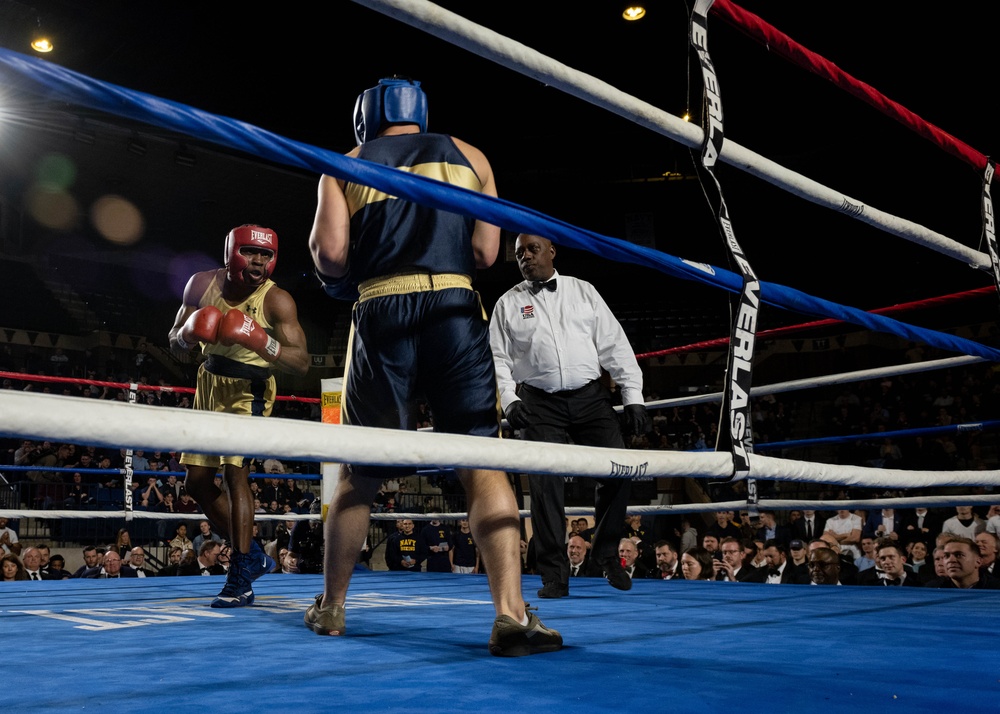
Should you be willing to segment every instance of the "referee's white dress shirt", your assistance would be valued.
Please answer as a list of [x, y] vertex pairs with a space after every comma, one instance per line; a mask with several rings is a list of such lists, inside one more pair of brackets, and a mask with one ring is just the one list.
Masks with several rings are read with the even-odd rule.
[[600, 377], [602, 368], [606, 369], [621, 391], [623, 405], [642, 404], [642, 374], [623, 329], [596, 289], [588, 282], [556, 273], [549, 280], [557, 280], [557, 289], [532, 292], [530, 281], [523, 281], [509, 290], [497, 301], [490, 323], [490, 337], [503, 411], [518, 398], [515, 393], [516, 386], [523, 383], [550, 393], [580, 388]]

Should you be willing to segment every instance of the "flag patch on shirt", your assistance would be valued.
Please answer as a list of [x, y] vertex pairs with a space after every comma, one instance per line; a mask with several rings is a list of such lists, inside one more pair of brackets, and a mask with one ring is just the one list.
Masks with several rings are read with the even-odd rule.
[[535, 317], [534, 312], [534, 308], [531, 304], [520, 308], [520, 311], [522, 319], [529, 319]]

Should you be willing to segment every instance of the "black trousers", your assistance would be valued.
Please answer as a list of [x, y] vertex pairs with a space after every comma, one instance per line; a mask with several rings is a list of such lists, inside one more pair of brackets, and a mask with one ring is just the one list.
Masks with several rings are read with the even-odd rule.
[[[523, 384], [517, 394], [534, 415], [532, 425], [519, 431], [523, 440], [602, 447], [625, 448], [619, 418], [612, 405], [610, 392], [597, 380], [581, 388], [552, 394]], [[535, 541], [536, 567], [544, 583], [552, 582], [567, 585], [569, 580], [569, 564], [566, 552], [565, 483], [560, 476], [532, 474], [528, 477], [533, 535]], [[589, 558], [596, 568], [601, 566], [607, 558], [617, 557], [618, 542], [623, 531], [631, 484], [629, 479], [596, 479], [595, 494], [595, 527]]]

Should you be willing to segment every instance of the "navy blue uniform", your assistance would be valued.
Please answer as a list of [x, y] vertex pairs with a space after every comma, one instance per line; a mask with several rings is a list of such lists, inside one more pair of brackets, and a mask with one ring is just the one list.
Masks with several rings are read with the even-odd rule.
[[[372, 427], [414, 429], [417, 397], [424, 394], [432, 412], [436, 431], [497, 437], [499, 433], [499, 409], [485, 313], [470, 281], [476, 267], [471, 241], [475, 220], [399, 199], [365, 186], [348, 183], [344, 190], [349, 209], [351, 242], [349, 260], [351, 279], [359, 283], [360, 298], [354, 309], [350, 353], [346, 367], [343, 404], [345, 423]], [[483, 187], [479, 177], [450, 137], [436, 134], [386, 135], [362, 144], [359, 158], [414, 172], [478, 191]], [[370, 475], [384, 478], [386, 469], [381, 467]], [[365, 472], [367, 467], [355, 466], [355, 472]]]
[[477, 561], [476, 554], [476, 547], [471, 532], [465, 534], [460, 530], [456, 530], [452, 535], [453, 562], [456, 567], [474, 567]]

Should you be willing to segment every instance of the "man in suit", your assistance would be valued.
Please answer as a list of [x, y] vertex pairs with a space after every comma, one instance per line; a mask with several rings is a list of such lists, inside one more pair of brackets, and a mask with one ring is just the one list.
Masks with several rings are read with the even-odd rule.
[[104, 579], [133, 578], [137, 577], [135, 571], [129, 568], [123, 568], [121, 558], [115, 549], [109, 549], [105, 554], [101, 565], [87, 571], [82, 577], [85, 578]]
[[590, 571], [590, 562], [587, 544], [583, 537], [577, 534], [571, 535], [567, 544], [567, 554], [569, 562], [570, 572], [570, 577], [581, 577], [591, 575]]
[[100, 565], [101, 559], [101, 555], [96, 547], [92, 546], [88, 546], [83, 549], [84, 564], [79, 567], [75, 572], [71, 574], [70, 578], [78, 578], [83, 577], [85, 572]]
[[876, 567], [861, 571], [858, 576], [858, 585], [867, 586], [903, 586], [918, 587], [922, 586], [923, 582], [919, 575], [905, 569], [906, 558], [905, 549], [897, 543], [886, 538], [878, 542], [875, 549], [876, 557]]
[[841, 558], [838, 551], [824, 546], [819, 546], [810, 551], [807, 565], [810, 576], [810, 582], [814, 585], [843, 585], [840, 579]]
[[975, 541], [979, 547], [981, 558], [981, 563], [980, 568], [982, 575], [995, 578], [1000, 576], [1000, 568], [997, 567], [997, 558], [1000, 553], [1000, 537], [993, 533], [985, 531], [975, 536]]
[[900, 539], [904, 546], [918, 540], [932, 545], [943, 526], [943, 519], [936, 513], [924, 507], [919, 507], [901, 515], [900, 534]]
[[124, 566], [123, 570], [134, 570], [137, 576], [141, 578], [150, 577], [154, 577], [156, 573], [145, 566], [145, 559], [146, 555], [142, 546], [136, 546], [130, 552], [130, 558], [129, 563]]
[[628, 538], [623, 538], [619, 540], [618, 554], [623, 568], [630, 578], [635, 579], [646, 578], [648, 570], [638, 559], [639, 555], [638, 547], [634, 541]]
[[765, 542], [765, 557], [768, 563], [768, 569], [765, 582], [769, 584], [807, 584], [810, 582], [807, 566], [797, 566], [789, 559], [785, 545], [774, 539], [771, 539]]
[[764, 541], [773, 540], [785, 548], [792, 539], [789, 527], [784, 525], [777, 524], [774, 511], [760, 511], [760, 526], [754, 537]]
[[900, 515], [895, 513], [895, 509], [882, 509], [877, 513], [869, 513], [868, 517], [864, 525], [862, 532], [862, 537], [867, 536], [877, 540], [884, 538], [890, 538], [898, 542], [901, 523]]
[[29, 580], [47, 580], [51, 578], [46, 571], [42, 570], [42, 558], [41, 553], [37, 547], [28, 547], [23, 550], [21, 558]]
[[976, 542], [969, 538], [959, 536], [947, 542], [941, 547], [944, 566], [945, 576], [934, 581], [933, 587], [956, 589], [987, 589], [996, 590], [1000, 589], [1000, 579], [983, 576], [980, 570], [982, 559]]
[[723, 537], [720, 547], [722, 560], [712, 560], [716, 575], [715, 579], [720, 581], [737, 582], [764, 582], [767, 576], [767, 570], [755, 568], [746, 565], [746, 554], [745, 547], [740, 539], [733, 537]]
[[829, 548], [838, 553], [840, 558], [839, 577], [841, 584], [848, 585], [856, 585], [859, 571], [858, 567], [849, 557], [840, 552], [839, 545], [836, 540], [831, 534], [815, 539], [806, 545], [810, 554], [815, 550], [821, 548]]
[[218, 561], [222, 548], [222, 544], [212, 540], [206, 540], [202, 544], [197, 556], [188, 563], [183, 563], [177, 575], [225, 575], [226, 571]]
[[791, 529], [793, 539], [801, 540], [807, 543], [820, 536], [824, 531], [826, 518], [815, 510], [803, 510], [803, 516], [792, 524]]
[[654, 545], [654, 549], [656, 560], [656, 568], [648, 572], [648, 577], [656, 579], [676, 579], [683, 580], [683, 574], [680, 568], [678, 554], [675, 548], [667, 540], [659, 540]]
[[178, 547], [171, 547], [168, 553], [168, 563], [157, 572], [157, 576], [176, 576], [180, 574], [180, 565], [184, 551]]

